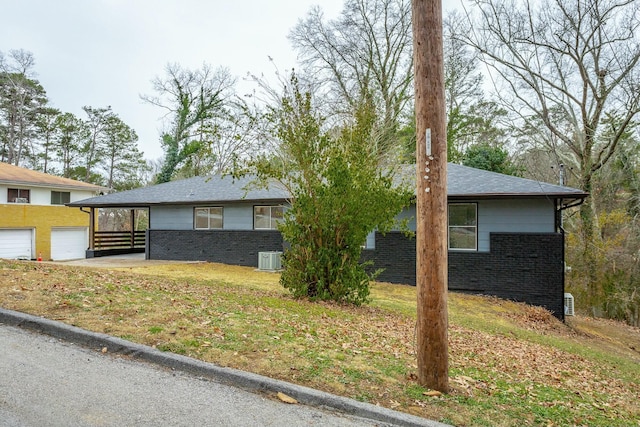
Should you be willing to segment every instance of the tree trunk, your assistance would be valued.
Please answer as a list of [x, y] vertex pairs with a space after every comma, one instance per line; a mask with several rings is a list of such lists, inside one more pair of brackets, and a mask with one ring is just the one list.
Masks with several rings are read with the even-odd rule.
[[[592, 310], [595, 310], [601, 305], [602, 299], [601, 285], [598, 278], [598, 264], [597, 241], [600, 237], [598, 223], [593, 196], [585, 201], [580, 207], [580, 211], [582, 242], [583, 246], [582, 251], [582, 256], [585, 268], [587, 283], [587, 294]], [[582, 179], [581, 188], [583, 191], [591, 193], [593, 175], [586, 172]]]

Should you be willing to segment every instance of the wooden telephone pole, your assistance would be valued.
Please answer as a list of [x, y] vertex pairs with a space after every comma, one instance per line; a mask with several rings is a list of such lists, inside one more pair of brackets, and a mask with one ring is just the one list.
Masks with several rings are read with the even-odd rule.
[[442, 0], [412, 0], [416, 134], [417, 202], [416, 258], [417, 312], [417, 351], [418, 381], [423, 386], [446, 393], [449, 389], [448, 380], [448, 339], [447, 292], [448, 267], [447, 258], [448, 245], [447, 240], [447, 149], [444, 86]]

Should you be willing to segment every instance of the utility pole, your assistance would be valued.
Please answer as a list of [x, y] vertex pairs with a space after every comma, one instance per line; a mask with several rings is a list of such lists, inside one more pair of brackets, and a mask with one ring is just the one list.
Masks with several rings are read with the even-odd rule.
[[447, 165], [447, 152], [444, 80], [442, 5], [441, 0], [412, 0], [416, 133], [417, 202], [416, 206], [417, 220], [416, 240], [417, 330], [417, 351], [418, 381], [422, 386], [446, 393], [449, 389], [448, 378], [448, 319], [447, 310], [448, 252]]

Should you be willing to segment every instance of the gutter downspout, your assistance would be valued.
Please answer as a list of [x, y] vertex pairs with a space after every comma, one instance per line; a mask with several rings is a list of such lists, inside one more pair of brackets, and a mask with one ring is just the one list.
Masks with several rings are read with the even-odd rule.
[[563, 307], [560, 317], [563, 323], [565, 321], [564, 297], [566, 283], [565, 272], [566, 268], [565, 253], [565, 241], [566, 235], [563, 226], [562, 206], [561, 199], [554, 199], [555, 215], [555, 229], [557, 234], [558, 232], [561, 236], [561, 255], [562, 271], [561, 276], [562, 298], [562, 302], [561, 307]]
[[561, 251], [562, 263], [562, 297], [563, 295], [562, 306], [563, 308], [561, 318], [563, 323], [565, 322], [566, 318], [565, 319], [564, 300], [564, 295], [566, 291], [566, 272], [565, 249], [565, 244], [566, 234], [564, 228], [561, 226], [559, 230], [562, 237], [562, 247]]
[[85, 252], [85, 258], [93, 258], [93, 255], [96, 244], [96, 215], [95, 208], [89, 208], [89, 211], [85, 211], [83, 206], [80, 207], [80, 212], [85, 212], [83, 213], [89, 214], [89, 246]]
[[95, 208], [91, 207], [89, 211], [85, 211], [83, 207], [79, 207], [81, 211], [90, 215], [89, 228], [89, 246], [88, 251], [93, 251], [95, 248]]
[[95, 220], [96, 216], [95, 212], [95, 208], [91, 208], [87, 211], [84, 210], [84, 207], [80, 207], [80, 212], [85, 212], [83, 213], [89, 214], [89, 246], [88, 250], [92, 250], [95, 249], [96, 243], [96, 238], [95, 233], [96, 229], [95, 224], [96, 224]]
[[[562, 305], [564, 308], [564, 294], [566, 291], [566, 262], [565, 260], [566, 232], [563, 226], [563, 218], [562, 211], [572, 207], [576, 207], [584, 203], [584, 198], [569, 204], [563, 204], [561, 199], [555, 199], [556, 218], [555, 221], [556, 231], [562, 235], [562, 247], [561, 251], [562, 265], [562, 290], [563, 298]], [[563, 322], [566, 321], [564, 309], [563, 309], [561, 317]]]

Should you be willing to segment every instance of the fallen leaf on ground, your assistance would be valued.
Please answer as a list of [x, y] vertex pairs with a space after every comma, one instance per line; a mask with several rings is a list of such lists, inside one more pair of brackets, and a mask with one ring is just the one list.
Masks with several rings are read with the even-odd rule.
[[282, 402], [290, 404], [296, 404], [298, 403], [297, 400], [281, 392], [279, 392], [278, 391], [277, 396]]

